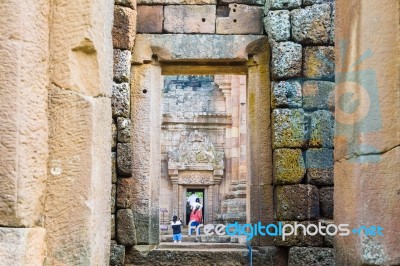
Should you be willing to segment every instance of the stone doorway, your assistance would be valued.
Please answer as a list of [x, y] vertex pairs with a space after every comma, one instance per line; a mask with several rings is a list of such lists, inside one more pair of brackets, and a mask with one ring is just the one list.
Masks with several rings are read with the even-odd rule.
[[[190, 212], [186, 207], [186, 196], [182, 197], [177, 195], [194, 186], [198, 188], [201, 186], [206, 192], [207, 197], [204, 203], [207, 208], [203, 210], [204, 223], [226, 223], [234, 220], [237, 222], [246, 223], [247, 152], [247, 118], [246, 75], [179, 75], [177, 76], [164, 76], [162, 99], [161, 152], [160, 208], [169, 210], [169, 216], [176, 215], [188, 223]], [[235, 191], [237, 186], [242, 187], [241, 191]]]
[[[186, 191], [184, 199], [190, 197], [193, 192], [199, 199], [200, 201], [200, 205], [201, 203], [203, 207], [202, 209], [203, 213], [206, 213], [208, 208], [207, 203], [207, 201], [205, 197], [205, 188], [187, 188]], [[187, 225], [189, 222], [191, 210], [190, 206], [187, 202], [185, 208], [185, 213], [184, 218], [186, 219], [182, 222]], [[204, 223], [206, 223], [207, 222], [204, 216], [203, 219]]]
[[[248, 144], [246, 152], [247, 156], [246, 204], [246, 222], [256, 223], [260, 221], [267, 223], [273, 221], [272, 159], [270, 108], [269, 47], [265, 37], [253, 35], [229, 36], [188, 35], [183, 38], [173, 38], [169, 35], [159, 35], [139, 34], [136, 38], [136, 44], [132, 52], [131, 114], [132, 118], [132, 175], [135, 179], [132, 195], [141, 195], [132, 200], [132, 207], [136, 228], [141, 228], [136, 232], [137, 242], [141, 244], [159, 244], [159, 228], [160, 206], [164, 203], [162, 191], [161, 172], [157, 165], [161, 166], [162, 161], [161, 150], [161, 107], [163, 76], [170, 75], [228, 75], [237, 74], [247, 76], [247, 88], [246, 97], [248, 104], [246, 111], [247, 115]], [[179, 187], [189, 186], [195, 183], [185, 184], [184, 171], [206, 171], [208, 177], [200, 181], [199, 186], [213, 187], [213, 194], [207, 189], [206, 196], [209, 202], [211, 197], [215, 200], [215, 191], [219, 190], [223, 177], [220, 170], [209, 166], [215, 163], [209, 161], [204, 163], [205, 168], [194, 168], [189, 165], [182, 168], [168, 169], [168, 173], [164, 173], [172, 181], [177, 182], [173, 188], [174, 194], [183, 195], [179, 191]], [[252, 241], [254, 245], [264, 245], [272, 243], [272, 239], [255, 237]], [[198, 46], [199, 38], [207, 46]], [[170, 174], [169, 170], [177, 170]]]

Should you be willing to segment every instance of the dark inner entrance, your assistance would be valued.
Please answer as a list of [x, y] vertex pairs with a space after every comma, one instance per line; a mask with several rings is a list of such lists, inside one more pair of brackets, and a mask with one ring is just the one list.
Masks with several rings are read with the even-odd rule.
[[[200, 202], [203, 206], [202, 211], [203, 217], [203, 221], [204, 223], [205, 207], [206, 207], [204, 203], [205, 203], [204, 195], [204, 189], [187, 189], [186, 196], [186, 198], [190, 197], [192, 194], [193, 192], [200, 200]], [[186, 202], [186, 225], [188, 225], [190, 221], [191, 208], [188, 202]]]

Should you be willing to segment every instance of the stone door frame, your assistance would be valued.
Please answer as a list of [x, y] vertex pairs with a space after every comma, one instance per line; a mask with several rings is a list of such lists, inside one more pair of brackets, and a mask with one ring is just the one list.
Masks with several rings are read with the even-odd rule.
[[[268, 42], [266, 37], [262, 35], [205, 35], [165, 34], [161, 35], [137, 34], [135, 44], [132, 53], [131, 84], [132, 150], [132, 174], [136, 182], [133, 194], [133, 207], [134, 219], [137, 230], [137, 241], [141, 244], [159, 244], [159, 210], [161, 151], [161, 97], [163, 81], [163, 75], [186, 75], [190, 74], [207, 75], [241, 74], [247, 76], [247, 124], [248, 128], [247, 153], [248, 170], [247, 189], [247, 222], [254, 223], [258, 222], [269, 223], [273, 221], [272, 151], [271, 139], [270, 98], [270, 82], [269, 71], [270, 51]], [[252, 245], [273, 245], [272, 239], [255, 237]]]
[[204, 193], [203, 197], [205, 209], [207, 211], [205, 214], [203, 210], [203, 221], [207, 223], [209, 220], [211, 210], [210, 205], [209, 199], [210, 199], [209, 195], [210, 191], [210, 185], [179, 185], [179, 191], [183, 191], [182, 192], [179, 196], [179, 205], [181, 209], [182, 210], [183, 210], [182, 216], [181, 218], [185, 226], [187, 222], [186, 219], [187, 212], [186, 214], [186, 199], [187, 190], [190, 189], [204, 189]]

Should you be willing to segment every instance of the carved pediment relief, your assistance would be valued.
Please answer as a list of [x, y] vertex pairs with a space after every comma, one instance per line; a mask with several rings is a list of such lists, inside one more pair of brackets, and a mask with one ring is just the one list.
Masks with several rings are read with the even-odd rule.
[[224, 169], [224, 152], [217, 152], [213, 144], [209, 140], [207, 136], [201, 133], [196, 130], [189, 135], [181, 144], [180, 142], [179, 148], [175, 149], [171, 149], [168, 153], [168, 169], [192, 169], [203, 168], [209, 170], [220, 170]]

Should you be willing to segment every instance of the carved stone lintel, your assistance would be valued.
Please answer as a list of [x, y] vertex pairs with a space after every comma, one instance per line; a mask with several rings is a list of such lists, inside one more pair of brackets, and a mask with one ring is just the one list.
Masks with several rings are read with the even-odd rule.
[[204, 134], [196, 130], [196, 131], [190, 133], [190, 134], [180, 145], [178, 149], [171, 149], [168, 153], [168, 169], [191, 170], [196, 170], [200, 169], [209, 170], [224, 170], [224, 152], [217, 152], [214, 146]]

